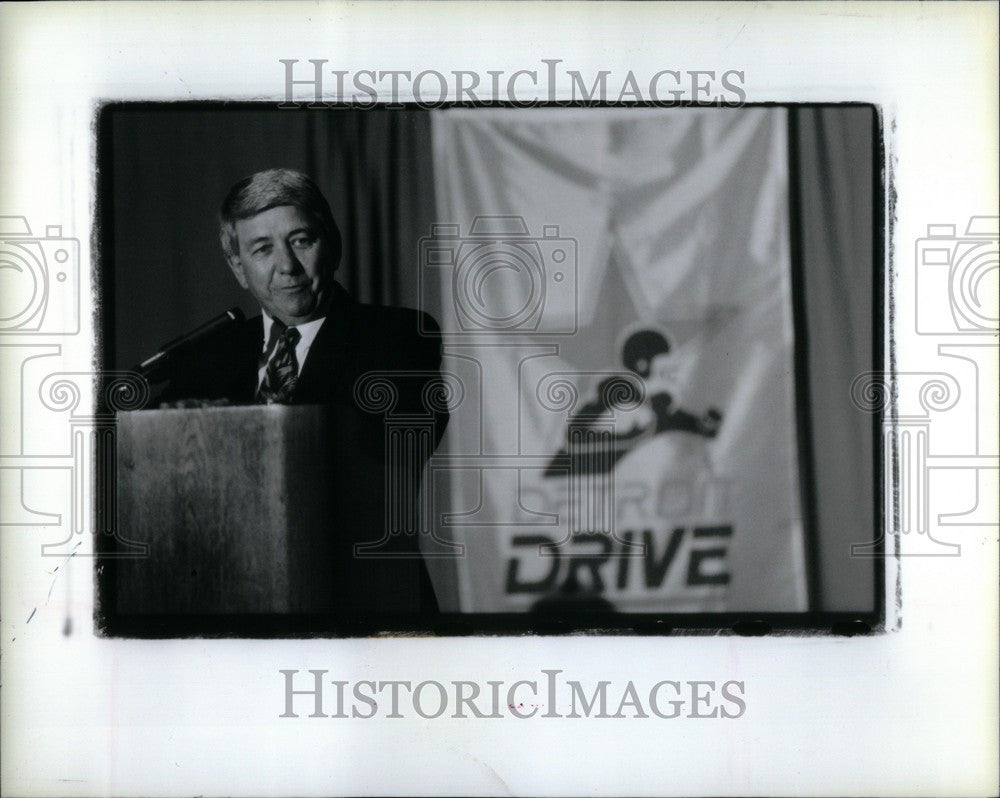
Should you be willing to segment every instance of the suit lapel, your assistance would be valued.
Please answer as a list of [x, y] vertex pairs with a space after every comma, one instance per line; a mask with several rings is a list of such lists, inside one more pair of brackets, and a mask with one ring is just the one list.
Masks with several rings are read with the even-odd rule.
[[330, 309], [311, 346], [304, 365], [301, 370], [295, 393], [295, 403], [307, 404], [329, 402], [342, 392], [345, 384], [350, 388], [353, 381], [350, 352], [355, 316], [356, 303], [339, 284], [335, 282], [334, 295]]

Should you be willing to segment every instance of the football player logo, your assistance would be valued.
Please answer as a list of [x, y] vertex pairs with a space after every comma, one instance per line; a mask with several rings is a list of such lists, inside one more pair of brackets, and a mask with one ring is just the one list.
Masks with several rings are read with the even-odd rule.
[[[616, 404], [615, 396], [621, 396], [621, 392], [610, 390], [610, 383], [621, 380], [613, 376], [600, 382], [595, 395], [568, 419], [567, 442], [548, 466], [544, 476], [549, 477], [565, 474], [565, 460], [570, 457], [572, 472], [583, 473], [612, 470], [619, 460], [655, 437], [666, 433], [675, 432], [715, 438], [723, 416], [717, 408], [710, 408], [700, 415], [691, 412], [683, 407], [680, 385], [670, 358], [670, 345], [664, 333], [650, 329], [642, 329], [629, 336], [622, 349], [622, 360], [624, 367], [642, 379], [645, 386], [645, 400], [635, 410]], [[614, 417], [616, 428], [605, 437], [610, 450], [607, 457], [594, 457], [592, 440], [587, 442], [585, 451], [574, 451], [574, 431], [587, 430], [600, 420]]]

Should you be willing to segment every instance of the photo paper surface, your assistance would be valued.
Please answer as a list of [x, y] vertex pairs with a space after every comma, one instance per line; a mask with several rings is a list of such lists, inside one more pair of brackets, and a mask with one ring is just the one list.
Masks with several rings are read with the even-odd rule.
[[995, 4], [709, 4], [123, 4], [4, 6], [2, 229], [0, 507], [2, 559], [3, 787], [6, 795], [563, 794], [995, 794], [997, 785], [997, 96]]

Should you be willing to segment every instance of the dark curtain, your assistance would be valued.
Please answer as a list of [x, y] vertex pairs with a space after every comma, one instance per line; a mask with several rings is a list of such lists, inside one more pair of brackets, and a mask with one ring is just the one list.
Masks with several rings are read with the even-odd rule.
[[875, 560], [851, 556], [851, 543], [865, 544], [875, 540], [876, 480], [881, 478], [874, 468], [874, 418], [856, 407], [850, 398], [853, 378], [872, 370], [877, 361], [873, 333], [881, 306], [872, 306], [881, 291], [874, 272], [875, 212], [881, 208], [881, 198], [876, 196], [874, 138], [877, 121], [871, 107], [846, 106], [822, 108], [805, 107], [793, 110], [793, 162], [799, 164], [792, 189], [799, 208], [798, 226], [804, 295], [811, 443], [816, 503], [812, 574], [819, 611], [875, 610]]
[[419, 236], [427, 235], [434, 210], [429, 115], [423, 110], [330, 110], [162, 105], [152, 106], [111, 106], [105, 110], [102, 169], [109, 168], [111, 192], [102, 198], [102, 210], [109, 211], [114, 233], [102, 239], [102, 268], [113, 270], [105, 279], [105, 331], [114, 331], [106, 343], [105, 360], [124, 369], [154, 352], [158, 346], [236, 304], [252, 315], [260, 311], [234, 280], [222, 256], [215, 225], [218, 205], [233, 182], [255, 171], [278, 166], [299, 169], [311, 175], [327, 197], [344, 237], [344, 257], [336, 278], [361, 302], [414, 307], [418, 306], [417, 257]]

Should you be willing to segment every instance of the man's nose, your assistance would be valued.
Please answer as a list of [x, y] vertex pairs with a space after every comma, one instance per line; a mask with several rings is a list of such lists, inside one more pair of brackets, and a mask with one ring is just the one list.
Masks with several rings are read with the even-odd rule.
[[303, 270], [303, 267], [292, 247], [287, 244], [278, 248], [277, 261], [275, 267], [277, 271], [283, 274], [293, 274]]

